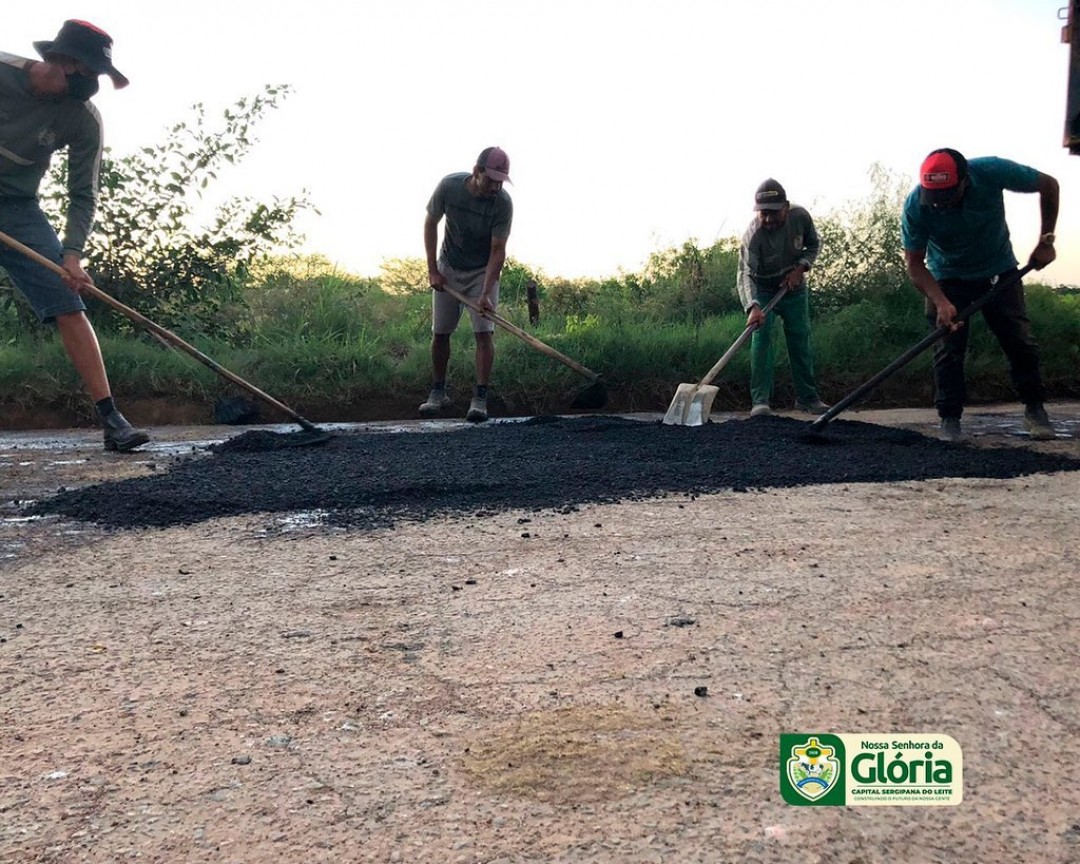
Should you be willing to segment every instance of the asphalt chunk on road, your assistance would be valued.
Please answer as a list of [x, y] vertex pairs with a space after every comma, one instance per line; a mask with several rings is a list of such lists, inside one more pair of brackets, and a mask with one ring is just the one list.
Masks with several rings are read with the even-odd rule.
[[30, 515], [56, 514], [115, 528], [185, 525], [219, 517], [265, 512], [319, 511], [330, 524], [360, 528], [383, 527], [445, 515], [471, 516], [512, 510], [562, 509], [585, 504], [824, 484], [910, 481], [943, 478], [1014, 478], [1038, 473], [1079, 470], [1080, 459], [1026, 447], [980, 447], [942, 442], [911, 431], [852, 421], [833, 421], [823, 439], [806, 436], [807, 422], [775, 416], [683, 428], [604, 415], [531, 422], [499, 423], [437, 432], [337, 434], [323, 446], [252, 452], [240, 447], [220, 449], [209, 456], [184, 460], [165, 473], [64, 491], [27, 508]]

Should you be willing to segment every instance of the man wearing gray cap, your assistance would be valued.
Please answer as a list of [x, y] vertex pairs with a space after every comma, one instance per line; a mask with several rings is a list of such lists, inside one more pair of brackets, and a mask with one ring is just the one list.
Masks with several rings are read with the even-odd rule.
[[[130, 83], [112, 64], [110, 35], [86, 21], [67, 20], [54, 40], [33, 43], [43, 60], [38, 61], [0, 52], [0, 231], [61, 266], [66, 274], [63, 278], [5, 245], [0, 245], [0, 265], [28, 301], [41, 321], [56, 324], [66, 351], [94, 402], [104, 428], [104, 449], [127, 452], [149, 441], [147, 433], [133, 428], [115, 406], [97, 337], [78, 292], [91, 281], [81, 265], [85, 243], [91, 229], [96, 206], [102, 147], [102, 126], [99, 112], [88, 100], [97, 92], [99, 75], [109, 75], [117, 89]], [[39, 206], [38, 190], [54, 152], [68, 149], [68, 202], [65, 231], [62, 242]]]
[[[813, 264], [820, 249], [820, 241], [810, 215], [804, 208], [790, 205], [782, 185], [771, 177], [760, 185], [755, 194], [755, 216], [741, 240], [738, 273], [738, 292], [747, 316], [747, 326], [756, 325], [751, 344], [751, 418], [771, 413], [775, 346], [773, 336], [775, 317], [782, 319], [796, 396], [796, 409], [819, 415], [830, 408], [820, 398], [815, 383], [811, 350], [808, 293], [805, 276]], [[782, 287], [786, 293], [766, 317], [762, 310]]]

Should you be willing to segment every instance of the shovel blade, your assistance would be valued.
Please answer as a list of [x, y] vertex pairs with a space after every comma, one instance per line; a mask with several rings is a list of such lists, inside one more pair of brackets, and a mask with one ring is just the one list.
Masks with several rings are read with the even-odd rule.
[[698, 387], [688, 407], [683, 424], [687, 426], [697, 426], [708, 423], [713, 403], [719, 391], [719, 387], [708, 385]]
[[682, 383], [678, 387], [675, 395], [662, 421], [663, 425], [683, 425], [686, 413], [697, 386], [692, 384]]
[[700, 426], [708, 421], [712, 405], [718, 392], [718, 388], [710, 385], [697, 385], [684, 383], [679, 386], [671, 404], [662, 422], [666, 425]]

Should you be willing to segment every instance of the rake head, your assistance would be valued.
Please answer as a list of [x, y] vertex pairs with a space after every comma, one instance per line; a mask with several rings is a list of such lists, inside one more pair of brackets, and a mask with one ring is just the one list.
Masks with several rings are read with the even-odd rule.
[[571, 409], [597, 410], [604, 407], [608, 400], [608, 394], [606, 386], [598, 379], [576, 394], [571, 403]]

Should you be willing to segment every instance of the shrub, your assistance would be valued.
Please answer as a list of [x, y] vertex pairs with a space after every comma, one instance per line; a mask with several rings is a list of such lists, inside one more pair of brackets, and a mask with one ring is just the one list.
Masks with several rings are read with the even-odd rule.
[[[301, 241], [292, 226], [297, 213], [311, 207], [305, 193], [265, 203], [236, 197], [218, 207], [209, 226], [195, 225], [195, 210], [203, 192], [225, 166], [241, 162], [255, 142], [251, 131], [258, 120], [291, 90], [287, 86], [268, 87], [254, 98], [242, 98], [225, 111], [221, 123], [211, 126], [201, 103], [193, 106], [194, 118], [170, 127], [164, 142], [115, 159], [107, 150], [102, 163], [96, 227], [86, 249], [89, 270], [99, 288], [170, 329], [223, 337], [243, 336], [229, 330], [229, 321], [239, 320], [221, 313], [227, 306], [242, 302], [241, 290], [252, 265], [272, 250], [292, 247]], [[54, 165], [43, 186], [42, 205], [57, 225], [66, 206], [66, 159]], [[127, 329], [127, 321], [111, 318], [109, 324]]]

